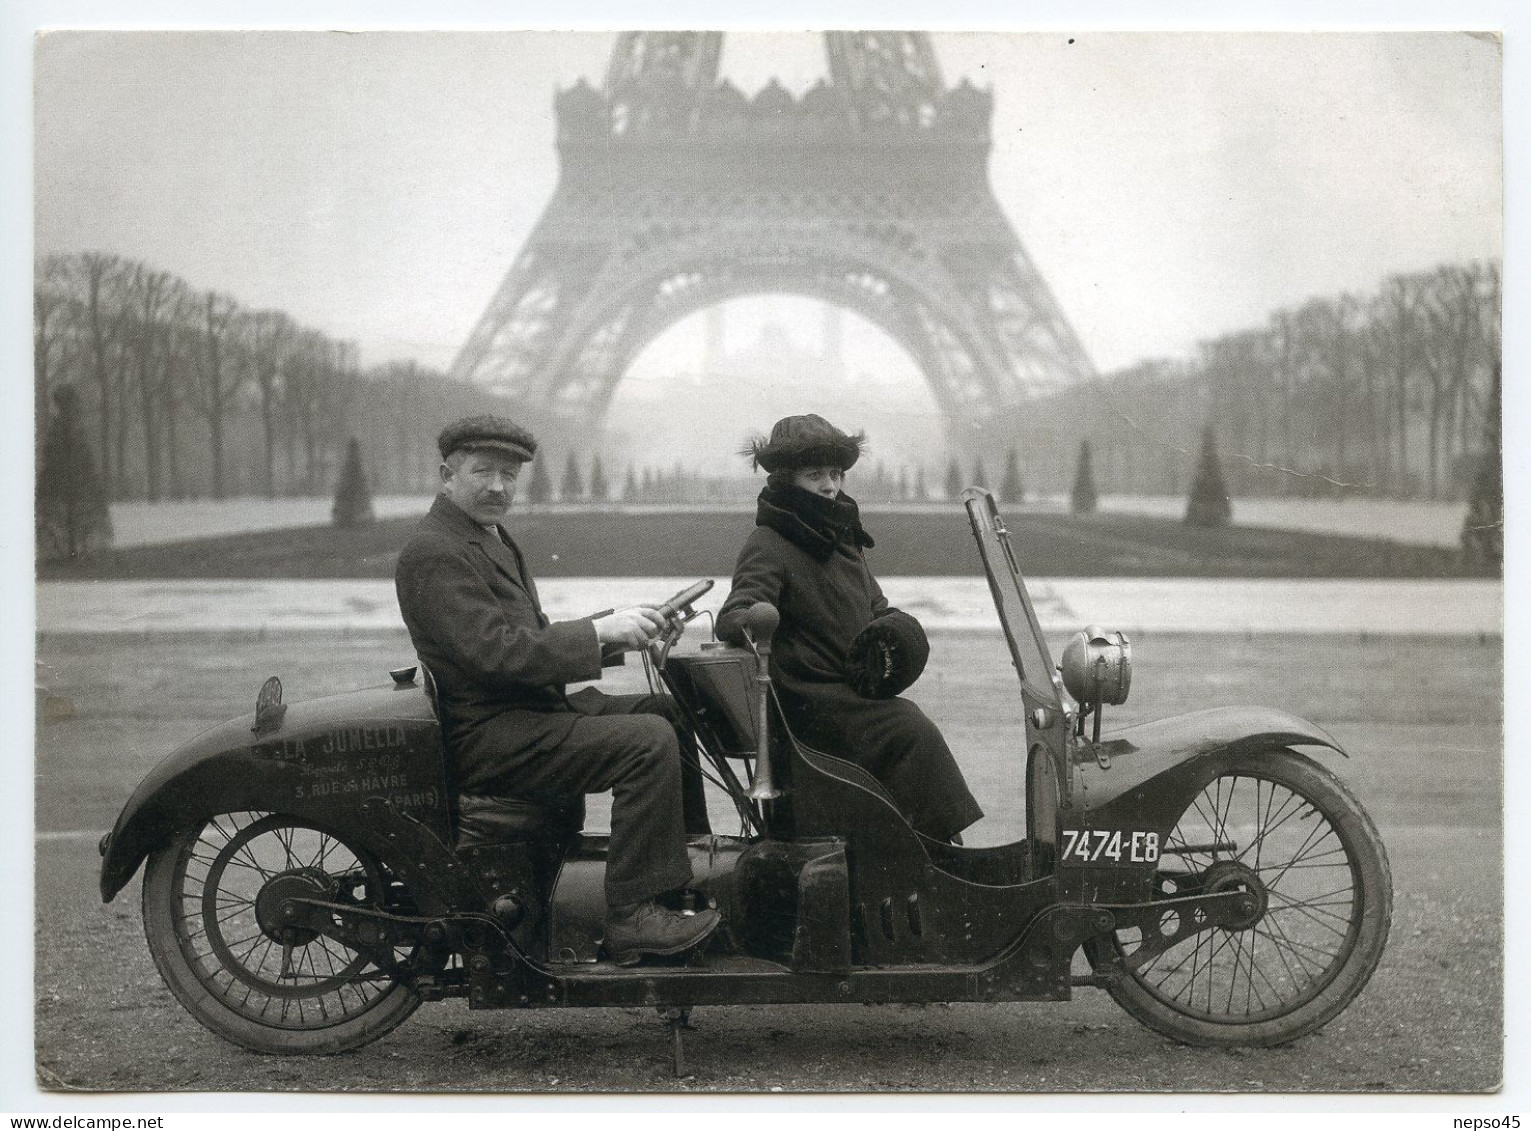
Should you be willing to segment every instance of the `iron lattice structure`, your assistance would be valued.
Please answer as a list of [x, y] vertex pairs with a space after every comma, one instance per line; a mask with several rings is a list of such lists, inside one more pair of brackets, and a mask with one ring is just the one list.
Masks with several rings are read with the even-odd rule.
[[859, 312], [906, 348], [925, 374], [947, 419], [979, 426], [1036, 395], [1093, 375], [1093, 366], [995, 198], [987, 176], [992, 95], [966, 82], [946, 88], [927, 33], [845, 31], [824, 33], [830, 74], [797, 99], [773, 79], [752, 98], [718, 76], [723, 32], [628, 32], [620, 35], [602, 91], [580, 81], [555, 95], [560, 178], [553, 198], [453, 365], [452, 375], [548, 408], [559, 418], [598, 422], [631, 359], [665, 328], [694, 311], [743, 294], [782, 292], [810, 296]]

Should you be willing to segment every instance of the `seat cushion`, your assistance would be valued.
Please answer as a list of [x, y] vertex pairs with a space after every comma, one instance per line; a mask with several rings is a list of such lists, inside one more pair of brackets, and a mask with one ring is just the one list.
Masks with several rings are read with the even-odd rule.
[[518, 841], [567, 839], [582, 830], [585, 813], [584, 795], [561, 798], [532, 800], [495, 795], [461, 794], [458, 798], [458, 848]]

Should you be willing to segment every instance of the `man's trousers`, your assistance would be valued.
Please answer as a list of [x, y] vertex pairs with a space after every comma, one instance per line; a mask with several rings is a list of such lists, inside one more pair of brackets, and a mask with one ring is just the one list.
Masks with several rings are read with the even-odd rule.
[[556, 741], [525, 743], [509, 732], [498, 742], [494, 732], [504, 726], [514, 731], [523, 711], [509, 711], [474, 728], [472, 741], [458, 746], [453, 768], [456, 790], [532, 799], [612, 791], [611, 834], [605, 881], [606, 901], [613, 906], [638, 902], [683, 886], [692, 876], [685, 843], [687, 836], [710, 831], [694, 741], [675, 725], [678, 715], [668, 695], [608, 696], [590, 687], [567, 697], [573, 713]]

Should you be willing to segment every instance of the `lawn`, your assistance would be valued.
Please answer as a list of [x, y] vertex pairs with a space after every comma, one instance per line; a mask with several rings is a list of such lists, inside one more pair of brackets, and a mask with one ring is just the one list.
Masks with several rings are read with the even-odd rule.
[[[1022, 512], [1008, 518], [1020, 563], [1028, 575], [1062, 577], [1449, 577], [1467, 574], [1456, 550], [1380, 539], [1241, 526], [1210, 530], [1190, 527], [1169, 517], [1120, 514], [1086, 516]], [[417, 519], [391, 517], [359, 530], [306, 526], [112, 550], [86, 561], [42, 566], [40, 579], [313, 578], [391, 578], [397, 554]], [[728, 574], [753, 521], [749, 513], [517, 512], [510, 525], [536, 576], [711, 576]], [[982, 573], [964, 513], [954, 511], [878, 512], [865, 520], [877, 544], [866, 556], [879, 575], [974, 575]]]

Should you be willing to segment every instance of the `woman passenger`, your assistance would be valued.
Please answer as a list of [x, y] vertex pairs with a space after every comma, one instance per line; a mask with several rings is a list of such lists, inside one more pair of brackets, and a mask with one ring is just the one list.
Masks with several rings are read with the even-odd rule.
[[863, 551], [875, 544], [860, 524], [857, 503], [842, 490], [846, 472], [859, 460], [865, 434], [848, 435], [817, 415], [786, 417], [774, 424], [768, 441], [757, 437], [744, 454], [769, 475], [758, 500], [756, 526], [739, 553], [730, 594], [718, 615], [718, 636], [733, 643], [743, 643], [743, 615], [758, 601], [775, 605], [782, 619], [773, 643], [771, 673], [787, 724], [797, 738], [816, 750], [854, 762], [876, 776], [916, 831], [936, 840], [961, 842], [957, 834], [983, 816], [939, 730], [912, 701], [901, 698], [865, 698], [853, 687], [848, 667], [853, 642], [873, 621], [895, 615], [865, 561]]

